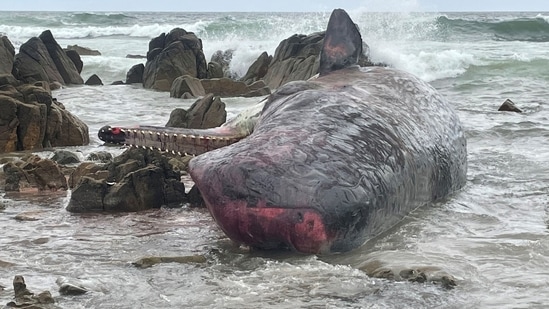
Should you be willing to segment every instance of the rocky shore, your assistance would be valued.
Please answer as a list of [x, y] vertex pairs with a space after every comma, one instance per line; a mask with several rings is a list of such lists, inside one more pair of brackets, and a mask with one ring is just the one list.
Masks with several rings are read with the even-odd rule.
[[[227, 114], [221, 97], [246, 97], [267, 95], [274, 89], [290, 81], [308, 79], [318, 72], [319, 55], [325, 32], [306, 35], [293, 35], [280, 43], [274, 55], [262, 52], [243, 77], [237, 78], [230, 72], [231, 50], [217, 51], [208, 63], [203, 52], [202, 40], [193, 33], [180, 28], [176, 28], [155, 38], [150, 41], [145, 64], [136, 65], [128, 70], [126, 81], [121, 81], [116, 84], [129, 84], [140, 83], [144, 88], [168, 92], [171, 98], [199, 98], [189, 110], [174, 109], [166, 126], [204, 129], [218, 126], [226, 121]], [[185, 190], [181, 178], [191, 157], [166, 156], [150, 150], [130, 149], [117, 158], [108, 158], [98, 161], [88, 158], [83, 162], [69, 160], [72, 155], [64, 155], [64, 160], [28, 155], [13, 161], [5, 160], [0, 184], [5, 192], [33, 190], [73, 190], [67, 210], [72, 212], [123, 211], [136, 211], [164, 206], [179, 206], [191, 201], [193, 205], [201, 205], [200, 195], [196, 189]], [[52, 95], [51, 90], [66, 86], [77, 87], [85, 83], [80, 76], [83, 65], [80, 55], [99, 55], [98, 51], [75, 45], [61, 48], [50, 31], [46, 30], [40, 36], [32, 38], [22, 45], [18, 54], [6, 36], [0, 36], [0, 153], [19, 151], [39, 151], [46, 148], [85, 145], [89, 143], [89, 134], [87, 125], [68, 111]], [[85, 84], [90, 85], [103, 85], [100, 77], [94, 74]], [[362, 55], [361, 64], [370, 65], [367, 55]]]

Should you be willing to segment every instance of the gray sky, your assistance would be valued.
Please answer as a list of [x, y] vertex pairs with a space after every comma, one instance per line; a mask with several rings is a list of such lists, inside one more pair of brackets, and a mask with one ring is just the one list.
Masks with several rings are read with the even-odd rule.
[[549, 0], [543, 0], [296, 0], [270, 0], [266, 1], [248, 0], [204, 0], [200, 1], [170, 0], [139, 1], [133, 0], [57, 0], [53, 1], [35, 0], [3, 0], [0, 10], [9, 11], [25, 10], [30, 11], [171, 11], [190, 11], [197, 12], [210, 11], [214, 12], [225, 11], [329, 11], [335, 8], [343, 8], [347, 10], [363, 9], [367, 11], [497, 11], [549, 11]]

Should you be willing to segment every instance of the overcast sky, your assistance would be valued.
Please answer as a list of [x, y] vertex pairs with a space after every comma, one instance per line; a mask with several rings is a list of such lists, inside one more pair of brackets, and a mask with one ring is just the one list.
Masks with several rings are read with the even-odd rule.
[[11, 11], [25, 10], [30, 11], [167, 11], [217, 12], [232, 11], [261, 11], [265, 12], [282, 11], [330, 11], [335, 8], [343, 8], [347, 10], [363, 9], [367, 11], [503, 11], [549, 11], [549, 0], [296, 0], [270, 0], [266, 1], [248, 0], [204, 0], [200, 1], [168, 0], [141, 1], [137, 0], [57, 0], [53, 1], [35, 0], [2, 0], [0, 10]]

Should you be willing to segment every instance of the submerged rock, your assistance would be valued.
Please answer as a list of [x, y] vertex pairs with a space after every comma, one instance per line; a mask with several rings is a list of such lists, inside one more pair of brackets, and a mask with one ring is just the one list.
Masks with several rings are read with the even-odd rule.
[[516, 106], [512, 100], [508, 99], [499, 107], [498, 111], [507, 111], [519, 113], [522, 113], [522, 110], [517, 107]]
[[151, 267], [157, 264], [164, 263], [179, 263], [183, 264], [196, 263], [206, 263], [207, 259], [201, 255], [193, 255], [191, 256], [187, 256], [165, 257], [146, 257], [142, 258], [137, 261], [132, 263], [133, 266], [140, 268], [146, 268]]
[[382, 261], [374, 258], [366, 261], [359, 266], [359, 269], [363, 270], [369, 276], [377, 278], [382, 278], [399, 281], [405, 281], [421, 283], [429, 283], [438, 284], [447, 289], [453, 289], [457, 284], [455, 278], [439, 267], [433, 266], [417, 266], [391, 265], [385, 261]]

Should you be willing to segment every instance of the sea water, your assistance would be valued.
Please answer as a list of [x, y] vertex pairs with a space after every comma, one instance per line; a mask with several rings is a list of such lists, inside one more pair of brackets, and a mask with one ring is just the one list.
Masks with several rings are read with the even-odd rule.
[[[0, 261], [15, 263], [11, 266], [0, 265], [0, 284], [9, 288], [14, 275], [23, 275], [31, 291], [51, 290], [62, 308], [449, 308], [546, 308], [549, 304], [549, 246], [547, 202], [549, 173], [549, 72], [549, 12], [429, 13], [378, 13], [362, 10], [348, 12], [361, 30], [363, 39], [369, 46], [372, 60], [411, 72], [428, 81], [443, 94], [457, 111], [465, 127], [468, 143], [468, 181], [465, 188], [443, 202], [421, 208], [392, 230], [352, 252], [327, 257], [265, 252], [250, 252], [234, 246], [216, 226], [206, 211], [186, 208], [154, 210], [140, 213], [75, 215], [64, 211], [71, 193], [34, 195], [16, 194], [2, 195], [1, 201], [7, 208], [0, 212]], [[201, 13], [176, 12], [156, 13], [138, 12], [0, 12], [0, 33], [7, 35], [17, 49], [30, 38], [49, 28], [61, 46], [78, 45], [99, 50], [102, 56], [83, 56], [83, 79], [97, 73], [106, 86], [73, 86], [54, 91], [53, 95], [90, 127], [90, 146], [68, 148], [84, 156], [92, 151], [105, 150], [120, 153], [122, 149], [103, 146], [96, 136], [97, 129], [106, 124], [130, 125], [134, 124], [165, 125], [172, 109], [189, 107], [194, 101], [169, 98], [168, 93], [142, 89], [139, 85], [108, 85], [116, 80], [125, 80], [125, 73], [133, 66], [146, 60], [125, 58], [127, 54], [146, 55], [149, 40], [176, 27], [194, 32], [202, 40], [207, 60], [218, 50], [233, 50], [231, 72], [242, 77], [251, 63], [265, 50], [272, 55], [280, 41], [294, 34], [308, 34], [325, 29], [329, 13]], [[359, 269], [363, 262], [374, 258], [397, 267], [435, 266], [457, 278], [457, 287], [449, 291], [436, 285], [372, 278]], [[130, 263], [144, 256], [177, 256], [203, 254], [209, 262], [202, 265], [161, 264], [147, 269], [135, 269]], [[77, 281], [91, 291], [82, 297], [59, 296], [55, 280]], [[224, 98], [230, 117], [256, 103], [258, 98]], [[513, 100], [523, 113], [497, 112], [498, 106], [507, 99]], [[13, 218], [23, 211], [38, 211], [39, 221], [18, 222]], [[11, 298], [10, 290], [0, 293], [0, 304], [6, 304]]]

